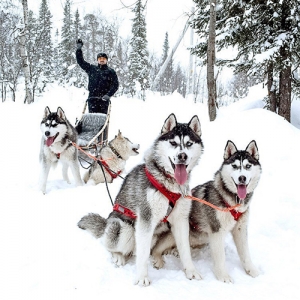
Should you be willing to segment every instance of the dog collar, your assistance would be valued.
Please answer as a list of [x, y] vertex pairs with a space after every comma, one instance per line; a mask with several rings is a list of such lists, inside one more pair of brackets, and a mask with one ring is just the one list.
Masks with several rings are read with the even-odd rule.
[[110, 142], [108, 145], [111, 149], [112, 151], [118, 158], [123, 159], [122, 157], [117, 151], [111, 144]]
[[158, 182], [152, 174], [148, 171], [146, 167], [145, 168], [145, 172], [148, 179], [152, 185], [166, 197], [169, 201], [169, 205], [166, 216], [165, 217], [162, 221], [167, 223], [167, 219], [175, 205], [178, 199], [182, 196], [181, 194], [172, 192], [168, 190], [165, 186]]
[[[231, 209], [230, 212], [233, 217], [235, 221], [239, 221], [238, 220], [243, 214], [243, 213], [238, 211], [234, 209]], [[224, 200], [223, 201], [224, 203], [227, 208], [228, 208], [232, 207]]]

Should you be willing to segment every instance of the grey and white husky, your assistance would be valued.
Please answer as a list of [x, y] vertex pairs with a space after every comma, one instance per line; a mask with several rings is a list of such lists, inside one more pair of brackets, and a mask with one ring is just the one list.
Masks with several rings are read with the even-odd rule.
[[80, 228], [88, 230], [97, 238], [102, 237], [105, 246], [112, 254], [113, 261], [118, 265], [124, 265], [126, 261], [132, 254], [136, 254], [136, 272], [135, 284], [147, 287], [150, 283], [148, 277], [147, 262], [149, 258], [151, 248], [157, 243], [157, 239], [163, 232], [167, 232], [169, 227], [168, 221], [171, 225], [171, 229], [176, 241], [186, 276], [190, 279], [201, 279], [200, 275], [196, 270], [192, 261], [188, 238], [189, 234], [188, 218], [191, 206], [191, 201], [185, 198], [185, 194], [190, 192], [189, 187], [190, 173], [196, 165], [202, 153], [203, 146], [201, 138], [201, 131], [199, 119], [195, 116], [187, 123], [178, 123], [174, 114], [171, 114], [166, 120], [162, 128], [161, 133], [145, 156], [145, 163], [137, 166], [126, 176], [115, 201], [113, 211], [106, 219], [97, 214], [89, 214], [81, 219], [78, 224]]
[[122, 173], [125, 167], [126, 161], [132, 156], [138, 155], [139, 144], [132, 143], [128, 138], [124, 137], [120, 131], [119, 131], [115, 138], [111, 140], [108, 144], [102, 147], [99, 154], [99, 158], [101, 159], [102, 163], [103, 171], [97, 161], [94, 161], [88, 171], [84, 175], [83, 179], [85, 183], [90, 182], [96, 184], [105, 182], [106, 177], [107, 182], [111, 183], [116, 177]]
[[[250, 257], [247, 235], [247, 231], [249, 215], [249, 208], [254, 190], [259, 182], [261, 171], [258, 149], [255, 141], [251, 141], [244, 151], [238, 150], [232, 141], [228, 141], [224, 153], [224, 160], [219, 170], [215, 173], [214, 180], [207, 182], [192, 189], [192, 196], [206, 201], [222, 209], [234, 206], [240, 204], [236, 209], [226, 212], [217, 210], [205, 204], [193, 201], [189, 218], [190, 222], [190, 246], [197, 248], [208, 243], [210, 247], [214, 268], [214, 273], [218, 280], [225, 282], [233, 282], [226, 270], [225, 265], [225, 259], [224, 240], [227, 233], [231, 231], [242, 264], [247, 274], [255, 277], [259, 275], [259, 271], [254, 265]], [[177, 254], [175, 247], [175, 241], [171, 231], [161, 238], [152, 252], [155, 267], [159, 268], [163, 267], [164, 263], [162, 256], [163, 253], [170, 253]]]
[[68, 167], [70, 167], [74, 177], [76, 185], [82, 185], [80, 174], [77, 149], [69, 142], [71, 141], [77, 143], [77, 133], [75, 129], [67, 119], [63, 110], [59, 107], [57, 108], [57, 112], [51, 112], [48, 106], [44, 109], [44, 115], [40, 127], [42, 134], [40, 153], [40, 159], [41, 167], [39, 187], [44, 194], [46, 193], [46, 185], [49, 172], [51, 167], [55, 167], [59, 161], [63, 165], [62, 169], [63, 179], [69, 183], [70, 183], [68, 176]]

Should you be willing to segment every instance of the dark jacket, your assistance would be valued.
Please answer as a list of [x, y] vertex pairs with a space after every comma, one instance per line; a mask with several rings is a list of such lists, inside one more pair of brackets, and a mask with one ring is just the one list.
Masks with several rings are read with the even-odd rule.
[[85, 61], [83, 57], [82, 50], [77, 48], [76, 55], [77, 62], [82, 69], [88, 74], [89, 80], [88, 87], [89, 93], [89, 97], [101, 97], [107, 94], [109, 97], [113, 96], [118, 89], [119, 85], [118, 78], [115, 71], [111, 68], [106, 65], [93, 65]]

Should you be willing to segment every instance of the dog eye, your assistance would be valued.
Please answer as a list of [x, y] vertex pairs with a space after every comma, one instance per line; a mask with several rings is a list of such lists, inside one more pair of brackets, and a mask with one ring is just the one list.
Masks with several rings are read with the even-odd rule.
[[194, 144], [192, 142], [188, 141], [186, 144], [187, 147], [190, 147]]
[[250, 169], [252, 165], [250, 164], [248, 164], [244, 167], [248, 170]]
[[233, 164], [232, 163], [232, 167], [234, 170], [238, 169], [237, 165]]
[[175, 147], [177, 146], [177, 143], [174, 141], [170, 141], [170, 144]]

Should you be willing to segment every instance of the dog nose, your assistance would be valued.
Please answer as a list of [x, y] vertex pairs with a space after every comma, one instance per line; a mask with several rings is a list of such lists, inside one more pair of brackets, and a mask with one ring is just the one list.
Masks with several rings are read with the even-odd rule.
[[50, 133], [49, 131], [46, 131], [45, 134], [47, 137], [51, 134]]
[[246, 182], [246, 177], [244, 176], [239, 176], [239, 178], [238, 178], [240, 183], [245, 184]]
[[186, 153], [182, 152], [183, 153], [179, 153], [178, 156], [178, 160], [181, 162], [185, 162], [186, 161], [188, 157]]

